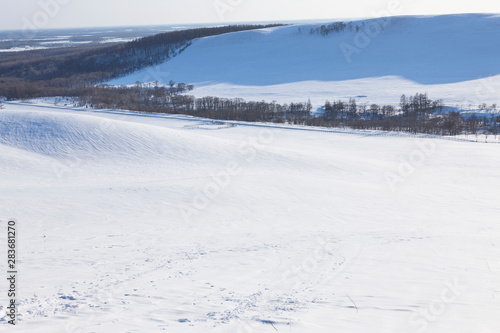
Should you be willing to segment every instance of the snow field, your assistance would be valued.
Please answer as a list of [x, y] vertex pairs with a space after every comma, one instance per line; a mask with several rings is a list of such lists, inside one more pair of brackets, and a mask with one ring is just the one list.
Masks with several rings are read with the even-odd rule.
[[[498, 145], [430, 139], [375, 136], [238, 126], [209, 130], [196, 118], [155, 116], [139, 117], [122, 112], [106, 113], [57, 109], [24, 104], [7, 104], [0, 114], [0, 209], [4, 217], [15, 217], [19, 220], [20, 272], [20, 324], [13, 332], [263, 332], [276, 331], [313, 332], [423, 332], [495, 332], [499, 327], [498, 277], [500, 266], [498, 247], [498, 200], [500, 180]], [[390, 174], [400, 177], [396, 183], [387, 180]], [[403, 163], [413, 161], [411, 173]]]

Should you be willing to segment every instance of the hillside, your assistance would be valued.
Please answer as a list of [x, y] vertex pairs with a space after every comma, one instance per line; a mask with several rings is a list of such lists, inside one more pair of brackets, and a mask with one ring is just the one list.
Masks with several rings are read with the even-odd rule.
[[158, 66], [147, 69], [110, 82], [115, 85], [156, 80], [166, 84], [170, 81], [193, 83], [197, 88], [193, 93], [198, 96], [214, 95], [224, 97], [240, 97], [252, 100], [264, 99], [268, 101], [276, 100], [280, 102], [301, 101], [310, 97], [315, 105], [321, 105], [328, 99], [368, 96], [363, 101], [382, 103], [397, 103], [402, 93], [427, 92], [433, 98], [443, 98], [447, 104], [460, 104], [497, 103], [500, 89], [500, 63], [498, 59], [500, 47], [496, 41], [500, 38], [500, 16], [471, 14], [427, 17], [395, 17], [382, 22], [377, 20], [358, 21], [351, 24], [360, 27], [360, 31], [348, 30], [323, 36], [309, 33], [311, 29], [317, 29], [319, 25], [298, 25], [234, 33], [199, 39], [195, 41], [179, 56]]
[[0, 56], [0, 97], [5, 97], [9, 99], [17, 99], [74, 94], [67, 92], [75, 88], [99, 83], [134, 72], [153, 65], [159, 64], [178, 55], [190, 44], [193, 39], [238, 31], [244, 31], [259, 28], [264, 28], [277, 25], [234, 25], [228, 26], [210, 27], [172, 31], [136, 39], [125, 43], [113, 43], [108, 46], [95, 46], [82, 45], [75, 47], [45, 49], [11, 53], [5, 53]]

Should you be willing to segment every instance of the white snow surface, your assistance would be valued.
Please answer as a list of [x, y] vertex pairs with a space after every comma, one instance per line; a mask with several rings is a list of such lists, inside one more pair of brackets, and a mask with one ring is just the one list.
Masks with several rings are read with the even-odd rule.
[[[18, 219], [19, 323], [11, 332], [308, 332], [499, 332], [500, 301], [500, 207], [500, 145], [462, 142], [426, 138], [385, 136], [378, 132], [347, 134], [251, 126], [240, 123], [229, 126], [189, 117], [145, 114], [108, 110], [67, 109], [27, 103], [8, 103], [0, 113], [0, 180], [1, 244], [5, 244], [7, 218]], [[5, 324], [6, 293], [2, 291], [0, 325]], [[388, 183], [387, 177], [397, 177], [399, 182]]]
[[500, 63], [497, 58], [500, 53], [500, 19], [499, 15], [477, 14], [436, 16], [408, 16], [358, 21], [352, 25], [366, 25], [359, 32], [347, 30], [341, 33], [333, 33], [326, 37], [309, 34], [310, 29], [320, 25], [298, 25], [234, 33], [195, 40], [182, 54], [160, 65], [142, 70], [112, 81], [111, 85], [131, 85], [137, 82], [149, 82], [158, 81], [166, 85], [170, 80], [195, 84], [195, 90], [191, 93], [198, 97], [208, 96], [237, 97], [253, 100], [277, 101], [281, 103], [312, 101], [314, 106], [324, 105], [325, 101], [361, 96], [360, 101], [370, 103], [398, 104], [401, 94], [428, 93], [432, 99], [443, 99], [446, 104], [457, 106], [476, 105], [480, 103], [500, 103]]

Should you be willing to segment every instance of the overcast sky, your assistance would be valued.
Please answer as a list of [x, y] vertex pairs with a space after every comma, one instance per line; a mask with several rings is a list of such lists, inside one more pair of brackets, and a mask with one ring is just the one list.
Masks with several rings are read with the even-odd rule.
[[472, 1], [454, 0], [327, 0], [132, 0], [0, 0], [0, 30], [21, 29], [34, 26], [40, 29], [74, 27], [150, 25], [195, 23], [213, 23], [313, 19], [371, 17], [390, 13], [394, 15], [467, 13], [500, 13], [500, 0], [476, 0]]

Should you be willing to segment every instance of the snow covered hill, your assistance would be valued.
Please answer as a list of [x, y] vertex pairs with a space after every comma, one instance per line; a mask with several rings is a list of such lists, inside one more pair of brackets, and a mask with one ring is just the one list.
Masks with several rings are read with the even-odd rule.
[[229, 34], [196, 40], [185, 52], [168, 62], [112, 81], [113, 85], [157, 81], [166, 84], [170, 81], [192, 83], [197, 87], [193, 93], [198, 96], [212, 95], [283, 102], [312, 100], [314, 105], [322, 105], [326, 100], [363, 96], [362, 101], [382, 103], [397, 103], [402, 93], [409, 95], [418, 92], [427, 92], [435, 99], [443, 98], [447, 104], [461, 104], [498, 103], [500, 88], [500, 64], [499, 60], [500, 16], [472, 14], [425, 17], [397, 17], [353, 22], [353, 27], [360, 27], [358, 32], [354, 29], [322, 36], [317, 34], [311, 35], [310, 31], [319, 25], [299, 25]]
[[[128, 113], [123, 111], [68, 109], [24, 103], [9, 103], [0, 113], [0, 224], [5, 225], [6, 218], [15, 217], [18, 221], [19, 263], [19, 325], [11, 332], [276, 332], [495, 332], [499, 331], [500, 292], [499, 227], [500, 145], [415, 138], [387, 137], [371, 133], [347, 134], [248, 126], [225, 126], [190, 117]], [[1, 293], [0, 306], [4, 313], [7, 295]], [[0, 314], [0, 326], [7, 318]]]

